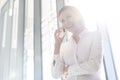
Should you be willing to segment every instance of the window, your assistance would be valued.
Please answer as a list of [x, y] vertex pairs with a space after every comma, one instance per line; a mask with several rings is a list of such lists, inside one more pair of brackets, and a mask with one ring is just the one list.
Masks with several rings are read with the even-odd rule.
[[[0, 43], [0, 65], [1, 63], [0, 70], [0, 80], [34, 80], [34, 69], [33, 56], [34, 58], [33, 49], [33, 0], [26, 0], [26, 6], [23, 4], [25, 4], [24, 0], [9, 0], [11, 1], [5, 0], [1, 0], [0, 5], [0, 38], [1, 36]], [[25, 15], [27, 16], [24, 16]]]
[[34, 50], [33, 48], [34, 42], [33, 43], [34, 38], [33, 40], [34, 36], [33, 30], [34, 32], [33, 28], [33, 24], [34, 14], [33, 16], [34, 12], [33, 13], [34, 9], [34, 5], [33, 1], [35, 0], [26, 0], [25, 4], [26, 2], [25, 7], [25, 27], [24, 42], [24, 80], [34, 80]]
[[[39, 76], [39, 78], [45, 80], [57, 80], [52, 77], [51, 72], [51, 65], [54, 51], [54, 32], [57, 27], [57, 11], [60, 7], [64, 5], [63, 1], [65, 1], [65, 5], [72, 5], [78, 8], [82, 14], [85, 20], [86, 25], [89, 30], [98, 30], [96, 29], [103, 31], [104, 43], [103, 41], [104, 53], [105, 53], [104, 58], [104, 63], [106, 64], [103, 64], [101, 70], [102, 68], [101, 76], [103, 80], [111, 79], [116, 80], [120, 79], [120, 67], [119, 63], [120, 59], [119, 57], [120, 49], [119, 50], [120, 44], [120, 37], [118, 36], [120, 33], [119, 29], [120, 23], [119, 25], [120, 19], [120, 15], [119, 7], [120, 9], [119, 0], [79, 0], [57, 0], [44, 0], [0, 0], [0, 53], [0, 80], [37, 80]], [[36, 3], [39, 2], [38, 4]], [[42, 33], [42, 38], [41, 36]]]
[[54, 80], [52, 76], [51, 75], [51, 64], [53, 55], [54, 41], [54, 35], [53, 35], [55, 30], [57, 27], [56, 11], [56, 0], [43, 0], [42, 3], [42, 28], [41, 26], [42, 30], [42, 52], [43, 50], [42, 55], [43, 60], [42, 58], [43, 66], [43, 80]]
[[[115, 66], [118, 79], [116, 80], [119, 80], [120, 78], [120, 63], [119, 65], [120, 57], [119, 59], [120, 53], [119, 55], [120, 51], [120, 48], [119, 50], [120, 44], [120, 37], [118, 36], [120, 33], [119, 29], [120, 23], [119, 24], [120, 20], [120, 14], [119, 16], [120, 13], [119, 8], [120, 10], [120, 5], [118, 4], [120, 0], [116, 0], [112, 1], [109, 1], [108, 7], [109, 9], [107, 14], [106, 12], [107, 16], [106, 14], [107, 19], [106, 23], [107, 21], [107, 25], [108, 33], [111, 45], [112, 53], [113, 53], [112, 56], [113, 54], [114, 64]], [[111, 6], [112, 5], [114, 6]]]

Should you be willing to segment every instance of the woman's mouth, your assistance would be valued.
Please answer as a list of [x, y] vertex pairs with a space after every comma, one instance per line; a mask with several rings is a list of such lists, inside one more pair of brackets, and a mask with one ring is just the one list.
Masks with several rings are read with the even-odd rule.
[[68, 26], [66, 27], [67, 29], [72, 27], [73, 26]]
[[71, 24], [71, 25], [66, 26], [66, 28], [70, 28], [74, 25]]

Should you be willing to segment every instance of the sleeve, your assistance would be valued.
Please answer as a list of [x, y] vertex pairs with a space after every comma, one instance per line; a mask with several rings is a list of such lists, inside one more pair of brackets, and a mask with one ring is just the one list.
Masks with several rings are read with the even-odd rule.
[[51, 66], [52, 77], [53, 76], [55, 78], [60, 78], [63, 72], [64, 66], [63, 60], [61, 59], [60, 55], [54, 55], [53, 58], [53, 62]]
[[102, 51], [102, 42], [100, 33], [97, 33], [94, 38], [93, 42], [91, 46], [90, 55], [88, 60], [84, 62], [77, 64], [74, 65], [69, 68], [71, 68], [69, 72], [71, 72], [69, 73], [75, 75], [76, 74], [80, 75], [91, 74], [96, 74], [96, 72], [98, 72], [101, 66], [102, 58], [103, 58]]

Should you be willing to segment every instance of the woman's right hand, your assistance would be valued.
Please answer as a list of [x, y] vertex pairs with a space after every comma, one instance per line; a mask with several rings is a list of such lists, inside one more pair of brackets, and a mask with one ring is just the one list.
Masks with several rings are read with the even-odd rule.
[[59, 28], [55, 31], [54, 35], [55, 39], [55, 43], [59, 45], [61, 45], [62, 42], [64, 38], [65, 34], [66, 33], [64, 33], [62, 28]]
[[58, 28], [55, 32], [54, 34], [55, 40], [55, 49], [54, 53], [57, 54], [59, 54], [61, 44], [65, 36], [65, 33], [64, 33], [62, 28]]

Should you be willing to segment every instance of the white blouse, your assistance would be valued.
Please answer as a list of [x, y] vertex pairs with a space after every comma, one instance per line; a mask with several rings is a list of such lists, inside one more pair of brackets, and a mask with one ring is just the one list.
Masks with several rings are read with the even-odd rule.
[[[100, 66], [101, 68], [102, 57], [103, 59], [102, 49], [101, 36], [99, 32], [97, 31], [91, 32], [87, 30], [85, 30], [79, 35], [80, 39], [78, 43], [77, 44], [71, 36], [71, 39], [69, 41], [62, 43], [60, 50], [60, 55], [54, 55], [54, 56], [53, 60], [55, 61], [55, 65], [53, 65], [53, 62], [51, 67], [52, 69], [51, 68], [52, 71], [52, 75], [54, 78], [58, 78], [63, 77], [64, 79], [65, 80], [100, 80], [99, 74]], [[69, 66], [68, 69], [67, 76], [63, 75], [65, 66]]]

